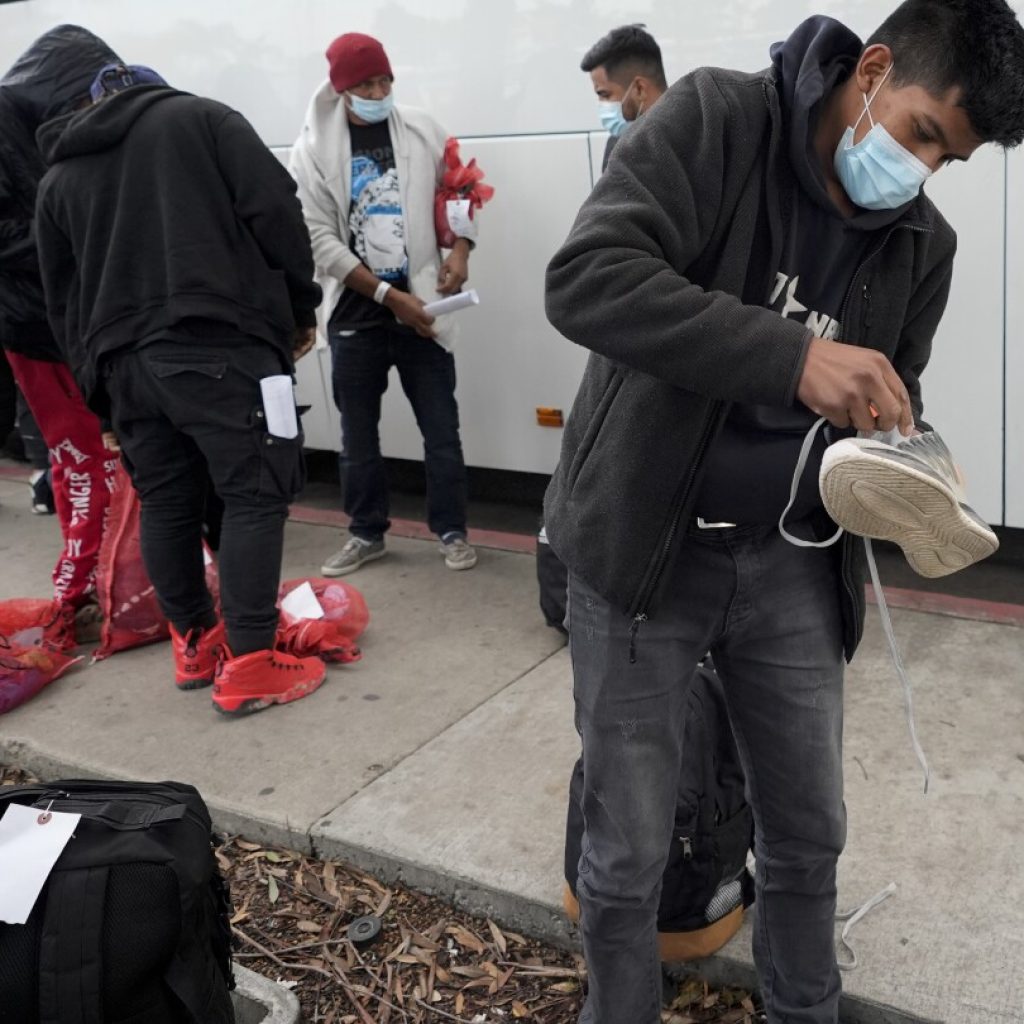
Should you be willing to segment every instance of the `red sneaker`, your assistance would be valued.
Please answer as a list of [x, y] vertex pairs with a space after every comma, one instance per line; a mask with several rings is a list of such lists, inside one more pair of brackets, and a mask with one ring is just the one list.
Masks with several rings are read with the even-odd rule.
[[170, 630], [175, 666], [175, 683], [178, 688], [184, 690], [195, 690], [213, 684], [219, 659], [218, 649], [227, 645], [224, 624], [219, 622], [211, 629], [193, 628], [183, 638], [171, 624]]
[[242, 715], [261, 710], [273, 704], [284, 704], [304, 697], [316, 690], [324, 681], [327, 667], [319, 657], [298, 657], [279, 651], [261, 650], [237, 657], [227, 657], [218, 668], [212, 698], [216, 710], [226, 714]]

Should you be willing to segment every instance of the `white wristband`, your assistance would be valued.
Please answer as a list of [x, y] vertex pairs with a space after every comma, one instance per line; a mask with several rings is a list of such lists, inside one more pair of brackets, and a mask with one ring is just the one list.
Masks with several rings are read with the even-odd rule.
[[391, 288], [391, 284], [385, 281], [381, 281], [378, 285], [373, 295], [373, 298], [376, 303], [382, 305], [387, 294]]

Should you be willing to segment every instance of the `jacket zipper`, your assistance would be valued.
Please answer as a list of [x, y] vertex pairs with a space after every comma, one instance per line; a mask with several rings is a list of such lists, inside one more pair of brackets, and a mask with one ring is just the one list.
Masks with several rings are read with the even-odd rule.
[[[880, 255], [896, 231], [905, 229], [913, 232], [929, 234], [933, 233], [933, 229], [920, 225], [904, 223], [891, 226], [882, 241], [858, 266], [850, 282], [840, 310], [839, 320], [845, 335], [846, 312], [860, 275], [870, 262]], [[848, 596], [853, 617], [854, 635], [859, 634], [861, 627], [857, 595], [849, 576], [850, 554], [850, 545], [844, 540], [841, 559], [840, 574], [843, 586]], [[867, 284], [864, 288], [865, 301], [868, 301]]]
[[632, 619], [629, 634], [629, 664], [636, 664], [637, 636], [641, 623], [648, 621], [649, 604], [663, 573], [679, 524], [683, 509], [698, 468], [708, 444], [721, 402], [716, 401], [713, 406], [713, 412], [708, 415], [689, 473], [678, 490], [672, 518], [669, 529], [661, 546], [651, 579], [642, 592], [637, 602], [637, 610]]
[[[651, 580], [638, 597], [636, 604], [637, 610], [633, 616], [629, 631], [629, 664], [635, 664], [639, 629], [642, 623], [648, 621], [649, 605], [663, 572], [693, 480], [710, 438], [711, 426], [714, 422], [721, 403], [716, 401], [705, 422], [703, 432], [689, 473], [677, 494], [679, 499], [674, 503], [673, 515], [668, 532], [663, 542], [656, 562]], [[769, 84], [767, 75], [762, 82], [762, 88], [769, 111], [773, 111], [771, 100], [768, 90]]]

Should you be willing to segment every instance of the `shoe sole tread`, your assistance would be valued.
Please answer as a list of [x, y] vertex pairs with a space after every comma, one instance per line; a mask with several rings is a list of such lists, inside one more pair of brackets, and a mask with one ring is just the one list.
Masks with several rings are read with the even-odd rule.
[[856, 535], [894, 542], [899, 545], [912, 568], [924, 578], [937, 578], [951, 574], [987, 557], [998, 549], [998, 541], [993, 532], [984, 528], [963, 511], [955, 494], [938, 480], [907, 466], [858, 450], [825, 460], [821, 474], [821, 492], [826, 509], [837, 524]]

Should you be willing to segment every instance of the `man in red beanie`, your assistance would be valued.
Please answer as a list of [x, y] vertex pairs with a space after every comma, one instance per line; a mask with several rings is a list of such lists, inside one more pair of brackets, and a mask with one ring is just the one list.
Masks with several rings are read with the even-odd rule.
[[333, 397], [341, 414], [342, 438], [341, 468], [345, 510], [350, 518], [350, 539], [321, 567], [324, 576], [341, 576], [386, 553], [384, 536], [390, 525], [387, 481], [378, 432], [381, 404], [391, 366], [396, 366], [424, 439], [428, 525], [439, 536], [446, 566], [453, 570], [471, 569], [477, 556], [466, 540], [466, 478], [455, 397], [454, 324], [425, 313], [424, 303], [459, 291], [468, 277], [469, 238], [459, 238], [448, 254], [439, 251], [434, 222], [434, 197], [441, 179], [446, 132], [425, 112], [393, 105], [393, 69], [379, 40], [352, 32], [335, 39], [328, 48], [329, 78], [314, 94], [291, 161], [310, 234], [324, 300], [319, 313], [321, 330], [331, 340]]

